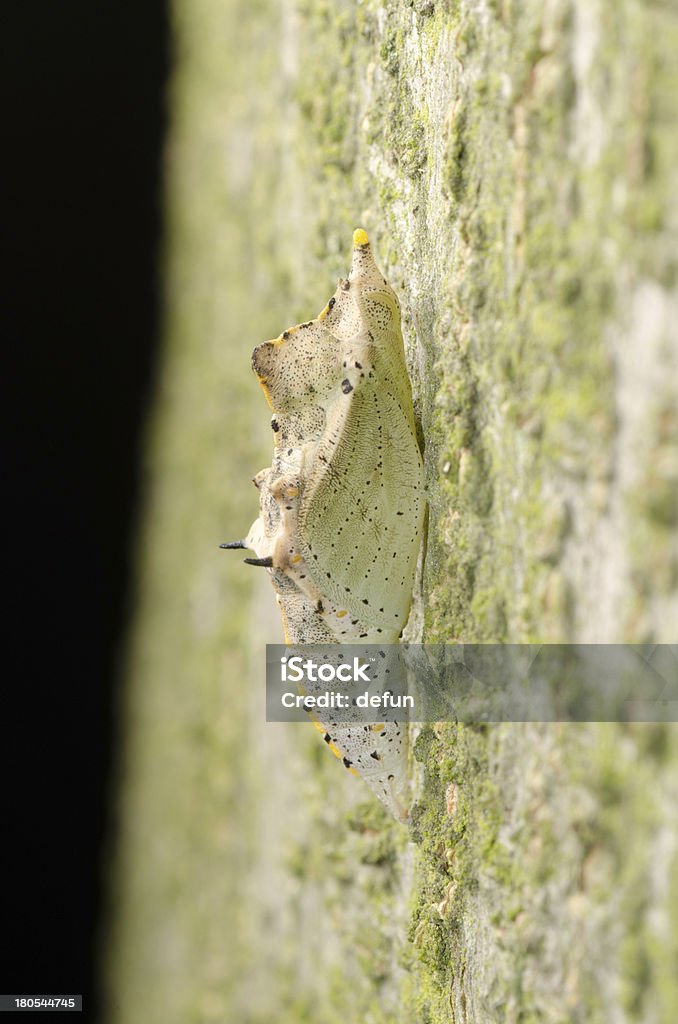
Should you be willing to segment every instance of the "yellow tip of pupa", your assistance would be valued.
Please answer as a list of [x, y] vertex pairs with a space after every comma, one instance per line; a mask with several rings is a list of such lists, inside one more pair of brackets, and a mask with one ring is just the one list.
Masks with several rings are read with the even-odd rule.
[[365, 229], [359, 228], [354, 231], [353, 236], [353, 241], [354, 247], [361, 247], [369, 244], [369, 239]]

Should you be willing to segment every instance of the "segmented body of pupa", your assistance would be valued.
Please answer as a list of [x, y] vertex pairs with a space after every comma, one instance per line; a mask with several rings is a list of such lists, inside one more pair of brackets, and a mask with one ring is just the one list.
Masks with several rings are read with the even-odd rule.
[[[403, 343], [398, 299], [376, 266], [365, 231], [355, 230], [352, 269], [317, 318], [292, 328], [254, 349], [251, 362], [273, 413], [274, 451], [272, 464], [254, 477], [260, 496], [260, 512], [244, 541], [224, 546], [250, 548], [256, 557], [246, 561], [268, 568], [282, 616], [287, 644], [396, 644], [409, 614], [425, 507], [423, 465], [417, 438]], [[356, 723], [322, 725], [325, 739], [347, 767], [361, 775], [387, 808], [401, 821], [406, 817], [407, 731], [401, 723]]]

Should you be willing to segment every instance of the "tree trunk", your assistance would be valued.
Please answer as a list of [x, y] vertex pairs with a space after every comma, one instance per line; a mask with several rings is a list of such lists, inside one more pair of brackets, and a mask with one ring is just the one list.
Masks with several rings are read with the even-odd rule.
[[167, 160], [166, 349], [148, 443], [147, 513], [139, 541], [138, 601], [120, 717], [126, 740], [121, 760], [117, 834], [111, 839], [111, 922], [104, 939], [111, 1022], [198, 1022], [607, 1022], [673, 1023], [678, 1017], [678, 726], [578, 724], [426, 727], [414, 745], [418, 794], [409, 831], [389, 821], [358, 780], [344, 773], [309, 726], [265, 724], [263, 705], [264, 644], [282, 639], [267, 575], [216, 546], [245, 535], [258, 506], [249, 478], [270, 459], [269, 413], [248, 364], [253, 345], [317, 314], [349, 267], [352, 228], [366, 227], [381, 268], [401, 299], [405, 342], [425, 451], [430, 510], [426, 558], [408, 636], [435, 642], [673, 642], [678, 620], [678, 115], [678, 7], [670, 0], [345, 0], [175, 0], [176, 59]]

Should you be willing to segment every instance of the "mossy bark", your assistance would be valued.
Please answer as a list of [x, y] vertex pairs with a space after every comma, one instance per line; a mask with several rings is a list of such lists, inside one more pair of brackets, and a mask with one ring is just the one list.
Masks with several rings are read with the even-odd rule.
[[149, 435], [146, 518], [140, 534], [137, 614], [120, 717], [126, 745], [120, 759], [118, 827], [112, 839], [111, 911], [103, 942], [112, 1021], [290, 1021], [617, 1021], [671, 1023], [678, 1017], [678, 727], [665, 725], [445, 726], [423, 729], [413, 751], [424, 777], [409, 833], [389, 821], [305, 727], [263, 724], [263, 644], [281, 639], [269, 585], [215, 546], [245, 534], [257, 508], [250, 477], [269, 460], [268, 413], [248, 365], [253, 345], [318, 312], [348, 267], [351, 230], [362, 224], [403, 307], [403, 327], [425, 451], [430, 507], [426, 557], [410, 633], [430, 641], [672, 642], [678, 620], [678, 115], [678, 7], [633, 0], [345, 0], [174, 0], [176, 59], [167, 160], [166, 348]]

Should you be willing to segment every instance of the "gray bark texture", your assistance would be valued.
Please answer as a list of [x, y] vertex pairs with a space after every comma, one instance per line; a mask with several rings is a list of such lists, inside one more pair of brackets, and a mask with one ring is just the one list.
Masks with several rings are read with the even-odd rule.
[[671, 724], [435, 725], [413, 737], [412, 776], [417, 796], [409, 829], [390, 821], [360, 783], [341, 769], [309, 725], [265, 725], [263, 703], [264, 644], [282, 636], [267, 575], [216, 546], [245, 535], [258, 507], [250, 477], [270, 460], [269, 412], [248, 364], [253, 346], [318, 313], [349, 266], [352, 229], [365, 227], [382, 270], [401, 299], [406, 350], [424, 446], [430, 510], [426, 550], [407, 636], [432, 642], [675, 643], [678, 612], [678, 4], [665, 0], [173, 0], [175, 58], [166, 164], [165, 347], [147, 445], [145, 518], [139, 529], [136, 610], [118, 716], [123, 737], [107, 873], [111, 906], [101, 945], [111, 1024], [410, 1022], [672, 1024], [678, 1019], [678, 726]]

